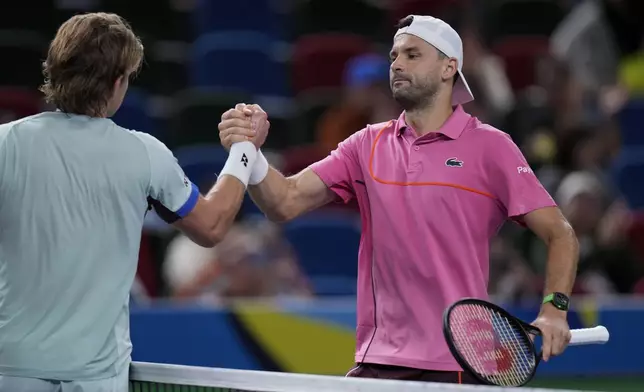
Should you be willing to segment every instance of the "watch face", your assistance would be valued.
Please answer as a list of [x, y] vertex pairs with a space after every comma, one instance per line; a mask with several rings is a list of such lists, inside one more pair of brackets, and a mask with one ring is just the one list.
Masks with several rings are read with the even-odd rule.
[[569, 305], [569, 299], [564, 295], [560, 293], [555, 293], [553, 302], [558, 308], [563, 309], [567, 309]]

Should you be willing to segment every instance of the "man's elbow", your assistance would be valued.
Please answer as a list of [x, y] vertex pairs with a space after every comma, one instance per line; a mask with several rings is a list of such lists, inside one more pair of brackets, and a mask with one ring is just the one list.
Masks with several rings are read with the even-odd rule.
[[196, 230], [189, 230], [185, 231], [191, 240], [202, 247], [211, 248], [220, 243], [224, 238], [232, 225], [232, 219], [229, 223], [219, 219], [215, 224], [209, 225], [200, 225], [201, 227]]
[[272, 209], [265, 212], [267, 219], [274, 223], [285, 223], [290, 221], [296, 218], [302, 214], [303, 210], [298, 204], [295, 200], [289, 198], [279, 205], [278, 208]]
[[213, 247], [222, 242], [232, 227], [234, 223], [234, 217], [228, 219], [221, 219], [209, 230], [208, 235], [208, 247]]
[[206, 233], [198, 235], [189, 235], [189, 237], [193, 242], [202, 247], [207, 248], [212, 248], [221, 242], [221, 238], [213, 233], [208, 232], [210, 233]]
[[573, 247], [578, 248], [579, 246], [578, 239], [574, 229], [568, 221], [564, 219], [558, 224], [554, 230], [551, 230], [548, 240], [548, 242], [559, 241], [565, 241], [570, 243]]

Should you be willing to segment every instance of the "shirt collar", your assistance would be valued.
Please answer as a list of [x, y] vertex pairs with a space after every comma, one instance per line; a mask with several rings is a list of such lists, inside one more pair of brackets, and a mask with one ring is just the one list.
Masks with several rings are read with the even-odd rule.
[[[456, 105], [452, 114], [442, 126], [436, 132], [444, 135], [452, 139], [457, 139], [462, 133], [471, 117], [470, 115], [463, 110], [462, 105]], [[411, 128], [411, 126], [407, 125], [405, 119], [405, 112], [403, 111], [396, 122], [395, 127], [396, 136], [401, 136], [407, 127]]]

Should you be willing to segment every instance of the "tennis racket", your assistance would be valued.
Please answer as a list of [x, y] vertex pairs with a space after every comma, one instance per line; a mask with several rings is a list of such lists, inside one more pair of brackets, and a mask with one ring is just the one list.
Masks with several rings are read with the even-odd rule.
[[[469, 372], [483, 384], [510, 387], [523, 386], [532, 379], [541, 360], [541, 352], [537, 353], [532, 338], [542, 333], [539, 329], [515, 317], [497, 305], [482, 300], [467, 298], [458, 301], [445, 310], [443, 317], [443, 332], [451, 353], [464, 370]], [[571, 330], [571, 338], [569, 345], [601, 344], [607, 342], [609, 338], [608, 330], [603, 325], [592, 328]]]

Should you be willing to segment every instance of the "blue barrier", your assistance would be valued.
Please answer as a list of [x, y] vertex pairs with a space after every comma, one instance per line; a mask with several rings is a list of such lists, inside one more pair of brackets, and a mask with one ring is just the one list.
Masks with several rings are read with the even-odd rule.
[[[322, 374], [343, 374], [353, 363], [354, 333], [356, 316], [354, 299], [347, 300], [293, 301], [285, 300], [258, 303], [248, 302], [222, 307], [156, 305], [149, 307], [134, 307], [130, 313], [134, 360], [202, 366], [211, 366], [255, 370], [273, 370]], [[569, 313], [570, 328], [581, 328], [602, 324], [610, 330], [611, 340], [604, 345], [570, 347], [565, 354], [539, 367], [539, 376], [608, 376], [644, 374], [644, 340], [638, 338], [637, 329], [644, 324], [644, 301], [624, 299], [605, 303], [583, 302]], [[538, 306], [510, 306], [508, 310], [529, 322], [537, 315]]]

